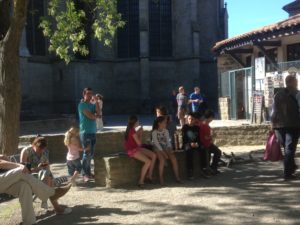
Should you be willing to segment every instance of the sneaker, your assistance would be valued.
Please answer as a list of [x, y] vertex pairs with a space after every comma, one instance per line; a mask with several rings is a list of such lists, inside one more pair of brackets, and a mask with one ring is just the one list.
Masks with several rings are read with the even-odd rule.
[[41, 205], [41, 209], [42, 208], [46, 210], [48, 210], [48, 205], [47, 201], [42, 201]]
[[291, 174], [292, 175], [285, 175], [284, 178], [285, 181], [292, 180], [296, 179], [297, 177], [295, 175]]
[[63, 196], [68, 192], [72, 185], [70, 183], [65, 186], [55, 188], [55, 194], [49, 198], [52, 201], [54, 201], [58, 199]]
[[64, 208], [65, 209], [61, 212], [55, 212], [57, 216], [58, 215], [66, 215], [71, 213], [72, 211], [72, 209], [68, 207]]

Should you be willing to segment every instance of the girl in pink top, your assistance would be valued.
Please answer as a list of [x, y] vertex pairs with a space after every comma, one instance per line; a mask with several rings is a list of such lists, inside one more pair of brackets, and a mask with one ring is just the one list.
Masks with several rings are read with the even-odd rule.
[[68, 150], [67, 157], [66, 156], [67, 162], [68, 172], [71, 177], [71, 181], [73, 185], [76, 185], [76, 179], [80, 173], [82, 169], [82, 167], [80, 159], [80, 152], [84, 150], [81, 146], [79, 135], [79, 129], [77, 128], [71, 127], [65, 134], [64, 144], [67, 146]]
[[155, 164], [156, 158], [156, 154], [149, 150], [141, 147], [142, 141], [141, 143], [142, 137], [142, 127], [139, 126], [139, 124], [137, 116], [133, 115], [128, 118], [128, 123], [125, 134], [125, 139], [124, 146], [126, 151], [129, 156], [143, 162], [144, 164], [141, 170], [140, 178], [139, 179], [138, 186], [142, 188], [144, 187], [144, 181], [147, 173], [148, 171], [148, 175], [147, 177], [151, 182], [152, 180], [153, 169]]

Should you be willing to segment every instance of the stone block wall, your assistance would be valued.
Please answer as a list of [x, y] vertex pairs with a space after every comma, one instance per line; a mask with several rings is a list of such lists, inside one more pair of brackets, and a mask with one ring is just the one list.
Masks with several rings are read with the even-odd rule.
[[[245, 126], [227, 127], [219, 127], [213, 128], [214, 141], [216, 145], [220, 146], [243, 145], [264, 145], [266, 142], [267, 136], [270, 126], [268, 125], [243, 125]], [[105, 156], [110, 155], [115, 153], [124, 152], [123, 142], [124, 138], [124, 132], [104, 132], [97, 134], [97, 141], [95, 149], [95, 156]], [[48, 135], [46, 136], [48, 143], [48, 148], [50, 152], [50, 160], [53, 162], [63, 162], [66, 156], [67, 150], [63, 143], [64, 137], [63, 133], [58, 135]], [[20, 136], [20, 146], [27, 145], [31, 143], [31, 139], [35, 137], [31, 135], [32, 136]], [[145, 131], [143, 143], [149, 142], [150, 136], [150, 131]]]
[[[99, 157], [95, 158], [95, 180], [97, 186], [102, 186], [114, 188], [118, 188], [130, 185], [137, 185], [140, 174], [141, 169], [143, 164], [137, 160], [130, 158], [126, 156], [115, 156], [113, 157], [109, 157], [101, 158]], [[186, 178], [185, 153], [183, 152], [175, 152], [178, 161], [179, 169], [180, 174], [181, 178]], [[172, 167], [170, 161], [168, 161], [168, 165], [165, 169], [165, 183], [171, 183], [175, 181], [175, 178], [173, 174]], [[194, 163], [194, 173], [195, 177], [200, 176], [200, 167], [197, 165], [200, 165], [199, 161], [198, 152], [195, 152]], [[154, 179], [158, 181], [158, 165], [156, 164], [154, 172]], [[105, 164], [105, 171], [103, 171], [103, 164]]]
[[230, 120], [230, 98], [228, 97], [220, 97], [219, 100], [219, 107], [220, 119], [223, 120]]
[[266, 140], [267, 138], [268, 132], [270, 129], [270, 125], [242, 125], [244, 126], [228, 127], [221, 127], [215, 128], [213, 129], [214, 141], [216, 145], [221, 146], [228, 146], [249, 145], [262, 145], [266, 144]]

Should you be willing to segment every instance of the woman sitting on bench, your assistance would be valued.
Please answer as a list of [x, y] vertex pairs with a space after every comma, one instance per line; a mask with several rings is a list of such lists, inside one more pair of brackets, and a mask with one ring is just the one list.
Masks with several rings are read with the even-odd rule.
[[[49, 153], [47, 149], [46, 150], [47, 144], [47, 140], [43, 137], [39, 136], [34, 139], [34, 140], [31, 145], [22, 149], [21, 154], [20, 161], [22, 164], [26, 164], [31, 173], [38, 173], [39, 180], [40, 179], [46, 184], [51, 187], [54, 187], [54, 183], [53, 176], [50, 170], [49, 159]], [[65, 208], [59, 205], [57, 201], [53, 202], [52, 203], [57, 214], [66, 214], [71, 212], [71, 208]], [[47, 202], [43, 201], [41, 207], [47, 209], [48, 209], [48, 205]]]
[[29, 174], [28, 175], [29, 171], [27, 167], [21, 164], [16, 163], [7, 161], [8, 158], [0, 154], [0, 193], [6, 193], [18, 197], [20, 202], [22, 215], [23, 224], [26, 225], [36, 224], [36, 219], [32, 202], [32, 194], [34, 194], [42, 200], [46, 201], [49, 197], [52, 203], [57, 203], [57, 199], [61, 197], [67, 193], [70, 188], [70, 184], [64, 187], [60, 187], [55, 189], [48, 186], [36, 178]]

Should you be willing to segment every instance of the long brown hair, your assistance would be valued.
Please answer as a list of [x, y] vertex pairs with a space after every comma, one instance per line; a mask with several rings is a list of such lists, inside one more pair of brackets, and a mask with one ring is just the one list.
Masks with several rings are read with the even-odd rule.
[[156, 118], [153, 123], [152, 130], [153, 131], [158, 129], [159, 128], [159, 124], [166, 120], [166, 117], [164, 116], [160, 116]]
[[128, 140], [128, 137], [130, 129], [134, 127], [134, 126], [138, 120], [138, 117], [135, 115], [130, 115], [128, 119], [128, 122], [127, 127], [125, 133], [125, 140]]

